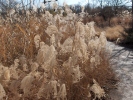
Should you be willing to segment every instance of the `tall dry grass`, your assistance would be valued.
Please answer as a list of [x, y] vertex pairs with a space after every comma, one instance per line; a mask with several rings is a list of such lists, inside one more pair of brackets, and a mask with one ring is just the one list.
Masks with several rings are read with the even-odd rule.
[[85, 23], [92, 21], [96, 22], [95, 23], [95, 27], [97, 31], [98, 35], [100, 35], [100, 32], [104, 30], [106, 32], [106, 36], [108, 40], [112, 41], [116, 41], [119, 37], [122, 41], [125, 41], [128, 36], [128, 32], [126, 30], [130, 29], [132, 26], [132, 18], [129, 16], [115, 16], [109, 19], [105, 20], [104, 20], [102, 16], [94, 16], [96, 17], [92, 16], [85, 16], [83, 19], [83, 23], [87, 24]]
[[106, 27], [105, 30], [107, 39], [111, 41], [116, 41], [119, 37], [121, 40], [125, 40], [124, 39], [127, 34], [125, 31], [125, 28], [120, 25], [115, 25], [117, 26], [110, 27]]
[[[6, 66], [10, 66], [13, 62], [15, 58], [19, 58], [21, 55], [25, 55], [27, 59], [31, 59], [35, 60], [37, 53], [34, 42], [34, 37], [37, 33], [41, 36], [41, 40], [45, 42], [45, 43], [49, 45], [49, 41], [46, 40], [50, 38], [45, 32], [45, 31], [48, 25], [45, 20], [44, 18], [38, 16], [37, 18], [35, 17], [31, 17], [29, 21], [25, 21], [12, 23], [8, 22], [3, 25], [0, 26], [0, 56], [0, 61]], [[115, 85], [117, 81], [114, 73], [109, 62], [109, 60], [106, 55], [106, 53], [101, 53], [100, 55], [102, 59], [102, 61], [100, 65], [98, 65], [93, 71], [90, 67], [90, 59], [89, 59], [85, 62], [83, 64], [79, 58], [78, 61], [77, 65], [79, 65], [81, 69], [81, 72], [84, 73], [84, 77], [82, 78], [80, 82], [73, 84], [72, 82], [72, 78], [67, 67], [62, 67], [64, 61], [68, 60], [69, 56], [74, 55], [70, 53], [66, 53], [68, 54], [61, 55], [57, 55], [58, 62], [57, 66], [54, 66], [54, 72], [52, 69], [52, 72], [56, 78], [57, 79], [66, 84], [67, 90], [67, 96], [68, 100], [91, 100], [94, 98], [94, 94], [92, 92], [92, 97], [90, 98], [87, 97], [89, 91], [87, 88], [88, 82], [91, 86], [93, 84], [92, 80], [93, 78], [97, 80], [97, 81], [103, 89], [104, 87], [105, 92], [108, 94], [110, 90], [116, 88]], [[36, 96], [36, 94], [39, 89], [43, 83], [42, 79], [41, 81], [36, 79], [33, 83], [31, 94], [27, 97], [24, 99], [29, 100], [38, 100]], [[67, 27], [67, 32], [62, 33], [64, 36], [60, 43], [62, 43], [69, 37], [75, 35], [75, 29], [74, 31], [72, 27]], [[15, 96], [7, 87], [6, 90], [9, 100], [18, 100], [23, 98], [15, 97]], [[63, 25], [60, 25], [57, 21], [57, 28], [61, 27]], [[19, 87], [18, 85], [18, 92], [22, 93]], [[105, 96], [107, 97], [102, 99], [108, 100], [109, 96]], [[45, 100], [47, 99], [43, 97], [39, 99], [41, 100]], [[17, 81], [20, 85], [19, 81], [23, 80], [21, 79], [17, 80]], [[108, 29], [108, 33], [113, 31]], [[44, 72], [41, 68], [39, 72]], [[35, 27], [39, 27], [38, 31]], [[51, 96], [50, 100], [54, 100]]]
[[120, 41], [125, 41], [126, 37], [128, 36], [128, 32], [126, 32], [124, 27], [120, 25], [118, 25], [110, 27], [109, 26], [104, 28], [101, 28], [95, 25], [95, 28], [97, 32], [98, 37], [102, 31], [105, 31], [106, 32], [105, 37], [106, 35], [107, 40], [111, 41], [115, 41], [119, 38], [122, 40]]
[[[89, 82], [90, 85], [94, 84], [93, 83], [92, 78], [93, 80], [93, 78], [97, 80], [97, 81], [100, 85], [106, 92], [106, 94], [108, 94], [110, 91], [111, 90], [118, 88], [115, 86], [118, 80], [116, 79], [115, 74], [113, 71], [109, 62], [109, 60], [106, 55], [102, 54], [100, 54], [100, 57], [103, 59], [100, 65], [99, 65], [93, 70], [91, 69], [90, 64], [90, 59], [89, 59], [84, 63], [83, 63], [79, 60], [77, 64], [79, 64], [81, 69], [81, 72], [84, 73], [84, 77], [80, 80], [80, 82], [74, 84], [72, 83], [72, 79], [69, 73], [68, 69], [65, 69], [61, 68], [60, 71], [63, 71], [62, 74], [61, 74], [57, 76], [61, 78], [59, 79], [62, 79], [65, 84], [66, 82], [67, 90], [67, 94], [68, 92], [67, 96], [69, 100], [92, 100], [94, 98], [94, 94], [92, 92], [92, 97], [90, 98], [87, 97], [89, 92], [89, 89], [87, 87]], [[64, 61], [68, 59], [68, 55], [64, 56], [59, 56], [59, 59], [63, 59]], [[107, 100], [110, 98], [111, 98], [111, 97], [107, 95], [108, 96], [105, 96], [107, 97], [102, 99]]]
[[[6, 25], [2, 25], [0, 28], [0, 48], [1, 46], [0, 53], [1, 57], [0, 58], [0, 62], [1, 60], [4, 64], [9, 65], [13, 62], [14, 59], [19, 57], [21, 55], [26, 55], [26, 57], [30, 58], [34, 58], [34, 57], [37, 52], [35, 48], [34, 41], [34, 37], [36, 34], [40, 34], [43, 41], [46, 41], [47, 36], [48, 37], [46, 33], [45, 35], [45, 30], [48, 25], [47, 24], [45, 21], [46, 20], [41, 20], [41, 22], [35, 18], [33, 18], [35, 17], [31, 18], [28, 22], [24, 21], [21, 23], [6, 23]], [[40, 27], [39, 28], [36, 32], [36, 27]]]

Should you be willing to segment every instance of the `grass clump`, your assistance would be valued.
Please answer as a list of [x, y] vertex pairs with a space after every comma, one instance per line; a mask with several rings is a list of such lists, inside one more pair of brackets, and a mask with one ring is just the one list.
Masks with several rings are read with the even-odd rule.
[[[22, 18], [21, 22], [14, 22], [13, 24], [9, 22], [4, 25], [0, 26], [0, 61], [4, 66], [8, 66], [9, 70], [11, 65], [13, 66], [14, 59], [18, 58], [24, 55], [27, 62], [27, 67], [26, 65], [27, 71], [22, 69], [26, 66], [24, 66], [18, 62], [20, 65], [16, 68], [14, 72], [18, 73], [18, 79], [11, 79], [8, 86], [3, 85], [9, 100], [17, 100], [21, 99], [32, 100], [54, 100], [59, 97], [55, 97], [56, 91], [52, 91], [56, 88], [50, 88], [55, 86], [52, 85], [57, 82], [59, 85], [57, 85], [57, 91], [60, 91], [60, 85], [64, 84], [65, 84], [66, 88], [66, 93], [67, 91], [66, 98], [69, 100], [91, 100], [96, 96], [93, 92], [89, 90], [88, 85], [93, 86], [93, 79], [95, 79], [99, 85], [104, 90], [106, 94], [109, 94], [110, 90], [114, 89], [117, 82], [115, 75], [112, 69], [108, 57], [103, 48], [105, 37], [102, 41], [96, 36], [96, 37], [90, 32], [95, 32], [94, 28], [89, 28], [90, 30], [86, 33], [90, 33], [90, 38], [86, 37], [86, 41], [83, 41], [82, 33], [84, 32], [84, 24], [80, 22], [75, 22], [67, 19], [66, 21], [62, 20], [63, 21], [58, 20], [54, 22], [51, 22], [54, 20], [53, 16], [51, 17], [53, 20], [49, 19], [47, 20], [48, 17], [34, 16], [30, 16], [30, 20], [25, 20]], [[43, 42], [49, 47], [53, 46], [54, 54], [56, 50], [56, 56], [52, 60], [52, 61], [56, 60], [58, 62], [55, 64], [49, 64], [50, 61], [42, 64], [37, 64], [37, 57], [39, 50], [41, 51], [41, 48], [36, 48], [34, 41], [34, 36], [39, 35], [42, 40], [38, 42]], [[46, 33], [50, 30], [47, 30], [48, 26], [52, 26], [51, 23], [56, 27], [56, 31], [51, 31], [49, 32], [55, 32], [56, 44], [62, 35], [60, 42], [60, 46], [55, 46], [51, 45], [50, 42], [51, 36]], [[32, 78], [30, 82], [26, 81], [30, 88], [30, 92], [29, 90], [26, 95], [25, 92], [21, 87], [22, 81], [25, 77], [27, 78]], [[66, 43], [66, 48], [72, 47], [71, 52], [60, 52], [61, 49], [65, 47], [64, 43], [68, 38], [72, 39], [73, 43]], [[99, 55], [100, 63], [97, 64], [97, 58], [95, 62], [93, 60], [94, 66], [91, 62], [91, 57]], [[73, 81], [75, 77], [76, 70], [78, 70], [78, 75], [80, 71], [81, 78], [76, 82]], [[103, 42], [103, 45], [99, 42], [95, 45], [95, 39]], [[72, 59], [71, 63], [75, 63], [73, 65], [69, 65], [69, 60], [70, 56]], [[100, 99], [108, 100], [109, 96], [106, 96]], [[94, 46], [88, 46], [90, 40]], [[44, 56], [49, 59], [54, 56]], [[79, 56], [78, 50], [84, 57]], [[100, 51], [96, 49], [98, 44]], [[88, 97], [89, 91], [92, 96]], [[98, 52], [97, 54], [93, 55], [94, 52]], [[45, 67], [49, 68], [49, 70], [46, 70]], [[68, 15], [67, 14], [63, 16], [63, 18]], [[44, 53], [46, 49], [42, 51]], [[48, 51], [46, 54], [50, 54]], [[80, 36], [78, 39], [78, 34]], [[76, 41], [79, 39], [81, 41]], [[87, 59], [85, 58], [87, 54]], [[12, 91], [13, 87], [15, 89]], [[53, 14], [53, 11], [50, 12]], [[87, 25], [86, 30], [87, 32]], [[88, 45], [81, 45], [86, 44]], [[85, 48], [88, 47], [89, 49]], [[101, 38], [102, 39], [102, 35]]]

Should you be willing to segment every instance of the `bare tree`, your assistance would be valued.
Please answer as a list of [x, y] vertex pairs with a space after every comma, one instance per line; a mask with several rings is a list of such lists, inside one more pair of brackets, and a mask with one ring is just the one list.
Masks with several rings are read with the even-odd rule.
[[24, 10], [25, 8], [23, 0], [21, 0], [22, 6]]
[[0, 0], [0, 9], [2, 9], [2, 11], [6, 12], [8, 9], [15, 8], [18, 3], [19, 5], [19, 2], [13, 0], [9, 0], [8, 4], [6, 1], [7, 0]]
[[101, 8], [103, 8], [103, 6], [104, 0], [97, 0], [97, 2], [99, 2]]
[[[126, 0], [96, 0], [98, 4], [99, 4], [102, 9], [104, 5], [105, 6], [115, 6], [113, 7], [117, 6], [121, 6], [126, 4], [132, 1]], [[93, 1], [94, 1], [95, 0], [93, 0]]]

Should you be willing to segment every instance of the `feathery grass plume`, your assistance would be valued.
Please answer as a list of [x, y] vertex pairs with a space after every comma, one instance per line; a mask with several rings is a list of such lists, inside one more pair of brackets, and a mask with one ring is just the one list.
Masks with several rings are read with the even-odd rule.
[[64, 7], [65, 7], [65, 12], [68, 14], [72, 13], [72, 11], [68, 5], [66, 3]]
[[84, 6], [80, 7], [83, 9], [81, 10], [83, 14], [85, 7]]
[[[46, 57], [47, 55], [47, 59], [45, 63], [47, 64], [47, 66], [51, 67], [56, 66], [57, 63], [56, 56], [58, 54], [54, 46], [52, 44], [49, 48], [49, 52], [48, 50]], [[49, 69], [50, 69], [50, 68], [49, 67]]]
[[101, 32], [99, 39], [100, 41], [101, 47], [102, 49], [106, 48], [107, 38], [106, 40], [105, 32]]
[[9, 68], [5, 67], [3, 71], [3, 80], [10, 81], [10, 77], [11, 77]]
[[19, 58], [19, 59], [20, 66], [24, 66], [22, 65], [27, 64], [27, 59], [25, 55], [21, 55]]
[[66, 85], [64, 84], [63, 83], [60, 87], [57, 97], [58, 100], [62, 99], [63, 100], [67, 100], [67, 96]]
[[[56, 15], [52, 14], [48, 11], [44, 11], [46, 13], [40, 12], [40, 14], [34, 13], [30, 13], [26, 19], [24, 16], [17, 14], [18, 21], [13, 20], [12, 24], [8, 18], [4, 22], [2, 19], [2, 23], [0, 27], [0, 62], [5, 66], [11, 66], [8, 71], [3, 72], [4, 67], [0, 65], [0, 71], [1, 75], [5, 72], [4, 79], [9, 80], [10, 84], [6, 86], [1, 83], [7, 92], [7, 96], [14, 100], [23, 99], [27, 99], [36, 100], [41, 99], [46, 100], [54, 99], [83, 100], [91, 100], [95, 98], [95, 94], [97, 95], [97, 99], [103, 97], [103, 94], [99, 90], [102, 91], [103, 87], [106, 94], [113, 88], [114, 84], [115, 76], [110, 66], [109, 60], [106, 53], [102, 48], [106, 48], [106, 40], [105, 33], [101, 33], [98, 38], [96, 30], [95, 32], [94, 22], [90, 22], [85, 25], [81, 22], [82, 18], [83, 17], [73, 13], [71, 10], [66, 4], [65, 9], [66, 16]], [[98, 92], [92, 91], [90, 93], [90, 88], [96, 83], [93, 83], [93, 79], [95, 79], [99, 85], [97, 86]], [[19, 60], [16, 59], [13, 64], [13, 60], [16, 58], [19, 58]], [[34, 61], [27, 61], [30, 59]], [[108, 99], [106, 96], [104, 99]], [[10, 75], [8, 74], [10, 70]]]
[[48, 56], [46, 56], [50, 47], [46, 44], [44, 42], [40, 42], [40, 49], [38, 51], [37, 57], [37, 61], [40, 65], [44, 64], [45, 61], [46, 63], [47, 57]]
[[19, 78], [18, 74], [17, 69], [19, 65], [19, 59], [15, 59], [14, 62], [15, 63], [11, 65], [9, 69], [10, 69], [11, 77], [13, 79], [18, 79]]
[[57, 27], [54, 25], [50, 25], [46, 28], [48, 29], [45, 31], [51, 38], [52, 34], [58, 35], [57, 34], [59, 33]]
[[60, 53], [63, 53], [72, 52], [72, 49], [73, 39], [74, 38], [70, 37], [66, 39], [63, 44], [62, 44]]
[[53, 4], [53, 7], [52, 7], [55, 11], [56, 12], [58, 8], [58, 5], [55, 1]]
[[10, 80], [11, 76], [10, 69], [9, 68], [2, 65], [1, 64], [1, 69], [0, 70], [1, 74], [0, 77], [0, 81], [1, 85], [5, 88], [6, 87], [8, 87]]
[[36, 48], [37, 49], [38, 49], [40, 45], [39, 45], [41, 40], [39, 35], [38, 34], [34, 37], [34, 41]]
[[37, 10], [37, 7], [34, 5], [32, 5], [33, 14], [35, 12], [36, 14]]
[[24, 64], [23, 64], [22, 68], [24, 72], [28, 72], [29, 71], [28, 66], [26, 63]]
[[45, 9], [46, 7], [44, 3], [40, 3], [40, 7], [41, 9]]
[[53, 33], [50, 39], [50, 45], [52, 45], [56, 46], [55, 41], [55, 35]]
[[94, 63], [97, 63], [95, 57], [95, 55], [92, 55], [90, 58], [90, 67], [93, 69], [95, 69], [96, 65], [95, 67], [96, 64]]
[[93, 21], [89, 23], [86, 24], [90, 27], [90, 37], [91, 39], [95, 37], [96, 33], [95, 28], [94, 30], [94, 26], [95, 22]]
[[3, 99], [6, 95], [6, 93], [2, 85], [0, 83], [0, 100], [4, 100]]
[[37, 71], [39, 66], [38, 63], [34, 62], [31, 62], [31, 72], [33, 72]]
[[83, 57], [83, 61], [84, 61], [88, 60], [88, 56], [87, 45], [85, 42], [85, 39], [82, 37], [80, 37], [79, 40], [80, 49]]
[[35, 79], [33, 75], [31, 73], [29, 74], [22, 79], [20, 89], [22, 89], [24, 93], [24, 95], [23, 93], [24, 97], [27, 97], [31, 95], [31, 91], [30, 90], [33, 85], [32, 84], [32, 83], [34, 80]]
[[95, 95], [94, 100], [96, 100], [96, 98], [101, 99], [103, 97], [105, 97], [105, 93], [104, 89], [101, 88], [95, 79], [93, 79], [93, 83], [94, 83], [90, 88], [90, 92], [91, 90], [94, 94]]
[[79, 65], [75, 66], [77, 67], [71, 66], [72, 68], [72, 72], [71, 72], [73, 79], [73, 83], [75, 83], [79, 82], [81, 77], [81, 73], [79, 67]]

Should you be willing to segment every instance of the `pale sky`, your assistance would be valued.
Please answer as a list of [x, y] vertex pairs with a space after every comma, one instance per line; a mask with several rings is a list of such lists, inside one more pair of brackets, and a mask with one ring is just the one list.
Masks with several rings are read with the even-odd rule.
[[78, 3], [82, 5], [84, 5], [88, 3], [88, 0], [59, 0], [59, 4], [60, 2], [62, 4], [64, 1], [68, 4], [78, 4]]
[[[96, 0], [58, 0], [59, 5], [62, 5], [64, 1], [69, 5], [77, 4], [84, 5], [88, 3], [89, 2], [91, 4], [93, 4], [93, 1], [95, 4], [95, 6], [99, 4], [95, 2], [94, 1]], [[35, 0], [35, 3], [38, 5], [40, 5], [40, 2], [43, 2], [44, 0]], [[27, 0], [23, 0], [26, 4], [27, 4]], [[45, 0], [47, 1], [53, 1], [51, 0]], [[129, 5], [131, 5], [131, 3], [126, 4]], [[130, 0], [124, 0], [127, 1], [132, 1]], [[18, 1], [22, 1], [20, 0], [15, 0]], [[29, 2], [31, 1], [29, 0], [28, 0]]]
[[[88, 0], [58, 0], [59, 4], [62, 5], [64, 1], [69, 5], [72, 4], [78, 4], [78, 3], [82, 5], [84, 5], [88, 3]], [[39, 1], [41, 2], [45, 1], [43, 0], [35, 0], [38, 5]], [[27, 2], [27, 0], [23, 0], [25, 2]], [[53, 1], [51, 0], [45, 0], [47, 1]], [[19, 0], [17, 1], [21, 1], [21, 0]], [[29, 1], [30, 1], [31, 0], [29, 0]]]

